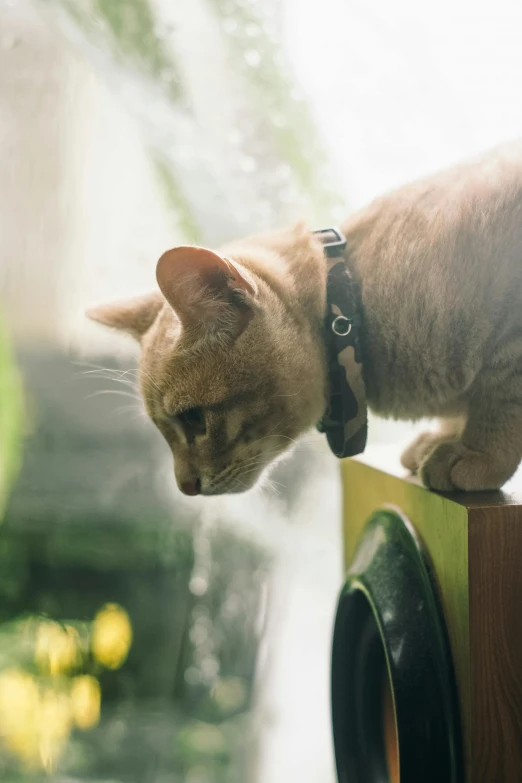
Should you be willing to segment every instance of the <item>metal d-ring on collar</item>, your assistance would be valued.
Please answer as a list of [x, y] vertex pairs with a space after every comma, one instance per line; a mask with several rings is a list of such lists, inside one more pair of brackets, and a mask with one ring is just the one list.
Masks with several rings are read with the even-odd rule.
[[362, 325], [362, 310], [358, 285], [350, 273], [346, 249], [347, 245], [345, 237], [337, 229], [329, 228], [312, 232], [322, 241], [327, 264], [326, 309], [324, 320], [324, 331], [328, 364], [328, 375], [329, 395], [326, 409], [317, 427], [327, 438], [331, 450], [339, 458], [353, 456], [362, 452], [365, 448], [367, 436], [367, 417], [365, 383], [364, 383], [360, 334]]
[[352, 328], [352, 321], [344, 316], [340, 315], [335, 318], [333, 322], [331, 327], [333, 332], [339, 336], [347, 336], [350, 332]]

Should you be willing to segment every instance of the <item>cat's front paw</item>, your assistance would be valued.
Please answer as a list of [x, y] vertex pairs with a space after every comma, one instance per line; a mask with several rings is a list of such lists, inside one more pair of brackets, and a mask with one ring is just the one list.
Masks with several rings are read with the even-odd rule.
[[437, 446], [426, 455], [419, 468], [419, 475], [424, 485], [429, 488], [441, 491], [451, 491], [457, 489], [456, 485], [453, 483], [452, 474], [453, 468], [463, 456], [459, 450], [459, 445], [454, 442], [441, 442]]
[[418, 473], [427, 456], [441, 443], [452, 439], [450, 435], [445, 435], [439, 432], [427, 431], [417, 436], [413, 442], [408, 446], [402, 454], [400, 459], [402, 466], [414, 474]]
[[420, 476], [426, 487], [441, 491], [478, 491], [499, 489], [513, 474], [514, 469], [498, 463], [489, 455], [485, 453], [469, 451], [460, 441], [441, 442], [426, 458], [420, 467]]

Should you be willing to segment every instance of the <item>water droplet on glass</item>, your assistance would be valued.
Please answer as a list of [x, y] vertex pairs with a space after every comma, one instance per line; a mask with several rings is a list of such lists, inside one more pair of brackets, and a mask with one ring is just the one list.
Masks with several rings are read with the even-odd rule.
[[185, 671], [184, 678], [187, 684], [193, 686], [198, 685], [201, 681], [201, 675], [198, 669], [194, 667], [190, 667]]
[[163, 28], [164, 34], [163, 38], [167, 38], [172, 37], [172, 36], [176, 31], [176, 25], [173, 23], [165, 23]]
[[227, 677], [218, 681], [211, 692], [211, 697], [224, 712], [232, 712], [239, 709], [245, 704], [247, 697], [247, 688], [245, 683], [241, 678], [235, 677]]
[[230, 34], [235, 33], [238, 27], [238, 21], [232, 17], [230, 17], [223, 20], [222, 27], [225, 33]]
[[237, 130], [234, 130], [229, 133], [229, 142], [234, 146], [238, 146], [242, 143], [243, 139], [243, 135]]
[[196, 622], [200, 621], [203, 622], [210, 622], [210, 616], [209, 611], [207, 607], [201, 604], [197, 604], [193, 609], [192, 613], [193, 621]]
[[204, 677], [207, 681], [212, 680], [216, 678], [219, 672], [219, 664], [216, 658], [212, 656], [208, 656], [201, 661], [201, 670]]
[[280, 181], [286, 180], [290, 177], [291, 173], [291, 169], [289, 165], [284, 162], [276, 167], [275, 172], [276, 178]]
[[274, 113], [270, 118], [271, 123], [274, 127], [281, 128], [285, 127], [287, 123], [285, 118], [282, 114], [278, 113]]
[[238, 596], [232, 593], [227, 599], [223, 606], [222, 611], [222, 615], [227, 618], [232, 618], [236, 616], [241, 608], [241, 602]]
[[189, 634], [190, 639], [195, 646], [198, 647], [206, 641], [208, 637], [208, 631], [206, 627], [202, 624], [198, 623], [191, 628]]
[[251, 23], [247, 24], [245, 28], [245, 32], [248, 37], [258, 37], [260, 34], [261, 30], [258, 24]]
[[255, 171], [257, 167], [257, 164], [254, 158], [250, 156], [245, 156], [240, 159], [239, 165], [242, 171], [246, 173], [251, 173]]
[[286, 188], [280, 192], [279, 197], [280, 202], [287, 204], [293, 203], [296, 200], [294, 190], [290, 188]]
[[198, 596], [202, 596], [207, 592], [208, 588], [208, 582], [204, 577], [200, 576], [195, 576], [190, 579], [189, 585], [189, 589], [192, 594]]
[[170, 84], [176, 81], [176, 74], [172, 68], [165, 68], [161, 73], [161, 79], [165, 84]]
[[257, 67], [261, 62], [261, 56], [259, 51], [254, 49], [249, 49], [244, 54], [244, 58], [247, 64], [252, 67]]

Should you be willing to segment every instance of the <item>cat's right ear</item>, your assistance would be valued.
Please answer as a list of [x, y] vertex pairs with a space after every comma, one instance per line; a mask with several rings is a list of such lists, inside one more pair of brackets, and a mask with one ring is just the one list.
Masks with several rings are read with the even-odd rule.
[[126, 332], [140, 341], [150, 328], [164, 305], [165, 301], [159, 292], [153, 292], [146, 295], [127, 300], [93, 307], [88, 309], [86, 314], [88, 318], [103, 325]]
[[195, 333], [201, 330], [205, 333], [226, 334], [232, 337], [239, 336], [253, 317], [258, 290], [256, 280], [237, 262], [223, 257], [209, 249], [195, 246], [180, 246], [165, 252], [158, 261], [156, 272], [157, 281], [160, 289], [185, 328]]

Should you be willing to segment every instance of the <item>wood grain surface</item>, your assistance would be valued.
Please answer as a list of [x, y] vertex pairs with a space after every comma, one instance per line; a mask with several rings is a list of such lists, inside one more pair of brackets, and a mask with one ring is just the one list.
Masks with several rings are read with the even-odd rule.
[[471, 684], [471, 758], [474, 783], [520, 783], [522, 779], [522, 506], [475, 509], [470, 513], [469, 538], [470, 662]]

